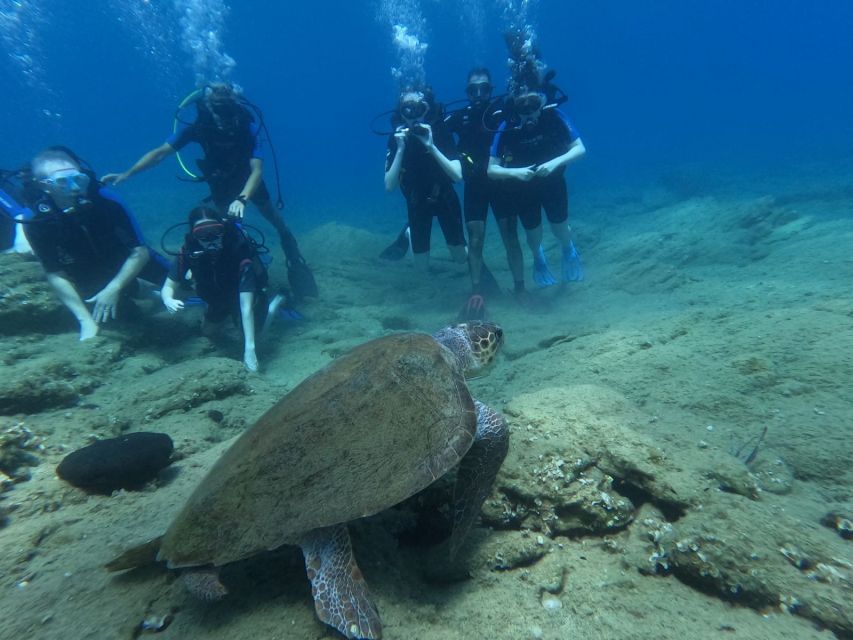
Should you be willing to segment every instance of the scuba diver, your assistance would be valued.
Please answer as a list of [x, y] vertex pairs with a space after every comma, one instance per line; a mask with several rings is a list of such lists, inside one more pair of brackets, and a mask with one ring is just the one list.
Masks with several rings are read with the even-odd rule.
[[217, 210], [203, 206], [193, 208], [188, 217], [189, 231], [184, 244], [173, 262], [167, 279], [161, 291], [161, 299], [170, 314], [184, 309], [185, 303], [175, 297], [177, 289], [189, 279], [194, 286], [197, 294], [207, 305], [204, 318], [206, 323], [219, 323], [231, 316], [241, 326], [244, 339], [243, 364], [248, 371], [257, 372], [259, 367], [255, 347], [255, 337], [264, 326], [267, 319], [274, 317], [285, 297], [278, 293], [268, 305], [266, 289], [268, 279], [267, 270], [259, 255], [259, 248], [234, 217], [222, 217]]
[[556, 280], [549, 268], [542, 244], [542, 208], [544, 210], [552, 231], [562, 247], [562, 279], [566, 282], [583, 280], [584, 271], [579, 255], [572, 241], [572, 231], [568, 222], [568, 195], [564, 175], [566, 166], [585, 154], [584, 144], [570, 121], [557, 107], [566, 99], [551, 81], [555, 75], [553, 71], [547, 72], [527, 34], [508, 34], [506, 38], [511, 60], [511, 76], [503, 121], [494, 137], [488, 169], [488, 177], [502, 182], [503, 194], [501, 204], [518, 216], [526, 232], [527, 242], [534, 256], [533, 279], [538, 286], [545, 287], [555, 284]]
[[[76, 318], [80, 326], [80, 341], [92, 338], [98, 333], [99, 325], [124, 314], [132, 304], [128, 298], [137, 290], [137, 277], [160, 287], [167, 273], [167, 261], [147, 246], [134, 219], [126, 207], [98, 182], [92, 169], [67, 147], [55, 146], [42, 151], [30, 162], [24, 188], [25, 203], [33, 213], [32, 219], [23, 221], [26, 237], [45, 270], [48, 282], [61, 302]], [[86, 303], [93, 304], [91, 312]]]
[[435, 102], [431, 89], [406, 88], [400, 94], [398, 106], [393, 118], [394, 132], [389, 138], [385, 166], [385, 189], [390, 192], [399, 186], [406, 200], [408, 215], [408, 225], [415, 266], [425, 272], [429, 264], [430, 239], [433, 217], [437, 217], [452, 258], [455, 262], [464, 263], [467, 259], [460, 202], [452, 184], [462, 178], [462, 170], [452, 136], [441, 117], [441, 107]]
[[[179, 151], [191, 142], [199, 143], [204, 153], [204, 158], [198, 161], [203, 180], [207, 182], [211, 192], [210, 199], [220, 213], [242, 218], [247, 202], [251, 201], [279, 234], [287, 265], [289, 281], [296, 298], [317, 297], [317, 287], [314, 277], [299, 250], [297, 242], [274, 205], [263, 179], [263, 163], [260, 132], [263, 125], [259, 110], [239, 96], [232, 84], [214, 83], [205, 87], [196, 101], [197, 113], [196, 119], [171, 135], [163, 144], [145, 153], [130, 169], [118, 174], [112, 173], [102, 177], [103, 182], [117, 185], [132, 176], [156, 165], [168, 156]], [[249, 106], [258, 114], [257, 118], [251, 113]], [[279, 209], [283, 206], [279, 199]]]
[[485, 289], [501, 290], [483, 262], [483, 249], [487, 214], [490, 206], [496, 217], [506, 252], [508, 264], [513, 277], [517, 295], [524, 291], [523, 260], [517, 232], [517, 219], [514, 213], [498, 206], [497, 200], [499, 196], [498, 184], [488, 178], [487, 173], [491, 144], [498, 122], [492, 122], [499, 110], [500, 101], [493, 101], [491, 75], [488, 69], [480, 67], [469, 70], [466, 91], [469, 103], [464, 108], [451, 112], [444, 121], [457, 138], [464, 182], [463, 208], [468, 234], [468, 257], [472, 286], [472, 292], [459, 318], [469, 320], [482, 319], [485, 314]]

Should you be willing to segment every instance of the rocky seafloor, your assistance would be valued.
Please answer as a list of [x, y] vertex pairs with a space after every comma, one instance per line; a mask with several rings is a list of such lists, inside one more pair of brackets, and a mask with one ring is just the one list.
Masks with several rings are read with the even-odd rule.
[[[505, 355], [489, 376], [470, 382], [474, 395], [504, 412], [512, 429], [510, 452], [477, 528], [456, 563], [446, 561], [448, 478], [398, 507], [351, 526], [357, 555], [383, 615], [387, 638], [702, 638], [853, 638], [853, 555], [850, 550], [851, 480], [852, 302], [847, 288], [853, 268], [839, 245], [853, 242], [849, 221], [821, 214], [838, 206], [815, 199], [792, 205], [771, 200], [737, 201], [707, 198], [657, 203], [633, 218], [639, 203], [622, 203], [597, 222], [576, 225], [590, 275], [585, 283], [540, 294], [536, 308], [519, 308], [508, 295], [489, 307], [508, 335]], [[232, 595], [216, 605], [194, 602], [174, 574], [157, 565], [115, 577], [101, 565], [127, 547], [159, 534], [224, 447], [282, 394], [351, 346], [396, 329], [431, 330], [451, 320], [465, 293], [465, 275], [448, 263], [438, 262], [431, 282], [417, 283], [407, 264], [380, 265], [375, 258], [387, 238], [330, 224], [306, 239], [306, 254], [348, 257], [315, 264], [323, 298], [305, 307], [305, 321], [278, 324], [261, 348], [262, 374], [244, 373], [235, 336], [212, 341], [197, 332], [197, 316], [169, 318], [152, 299], [139, 301], [141, 320], [117, 325], [84, 344], [49, 291], [36, 262], [12, 255], [0, 255], [0, 352], [4, 361], [0, 390], [0, 541], [0, 638], [80, 638], [133, 638], [157, 632], [164, 638], [317, 638], [331, 634], [315, 618], [299, 552], [287, 547], [225, 568], [222, 578]], [[175, 461], [142, 491], [91, 496], [60, 481], [53, 470], [65, 454], [93, 440], [135, 431], [168, 432], [176, 446]], [[507, 281], [498, 249], [490, 247], [488, 258], [500, 280]]]

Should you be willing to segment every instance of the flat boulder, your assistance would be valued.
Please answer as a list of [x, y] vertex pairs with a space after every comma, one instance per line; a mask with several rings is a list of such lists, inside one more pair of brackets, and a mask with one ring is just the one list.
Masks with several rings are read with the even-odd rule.
[[156, 476], [159, 471], [170, 464], [173, 450], [173, 442], [167, 434], [147, 432], [134, 432], [115, 438], [99, 440], [67, 455], [57, 467], [57, 474], [60, 478], [77, 487], [93, 493], [109, 494], [118, 489], [137, 490]]

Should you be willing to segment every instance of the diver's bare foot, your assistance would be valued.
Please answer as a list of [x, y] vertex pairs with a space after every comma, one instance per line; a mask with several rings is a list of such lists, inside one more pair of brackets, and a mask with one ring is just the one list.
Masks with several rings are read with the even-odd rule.
[[246, 349], [244, 353], [243, 363], [247, 371], [254, 373], [258, 372], [259, 368], [259, 365], [255, 350], [253, 349]]
[[99, 329], [98, 325], [93, 321], [82, 322], [80, 326], [80, 335], [79, 340], [82, 341], [88, 340], [95, 337], [98, 333]]

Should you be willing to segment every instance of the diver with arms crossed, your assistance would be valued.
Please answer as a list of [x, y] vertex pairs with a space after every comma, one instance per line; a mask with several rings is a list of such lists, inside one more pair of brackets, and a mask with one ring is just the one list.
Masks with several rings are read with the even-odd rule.
[[508, 95], [505, 107], [507, 114], [494, 137], [488, 169], [489, 178], [503, 181], [504, 191], [500, 206], [505, 207], [517, 215], [526, 232], [527, 242], [534, 256], [533, 281], [542, 288], [557, 283], [548, 266], [542, 243], [542, 209], [562, 249], [562, 279], [566, 282], [583, 280], [584, 271], [579, 255], [572, 241], [572, 231], [568, 222], [568, 193], [564, 175], [566, 166], [585, 154], [584, 144], [567, 117], [557, 108], [562, 99], [557, 97], [558, 89], [550, 82], [554, 72], [545, 73], [545, 66], [538, 58], [538, 52], [530, 44], [531, 38], [524, 34], [507, 34], [511, 63], [511, 75]]

